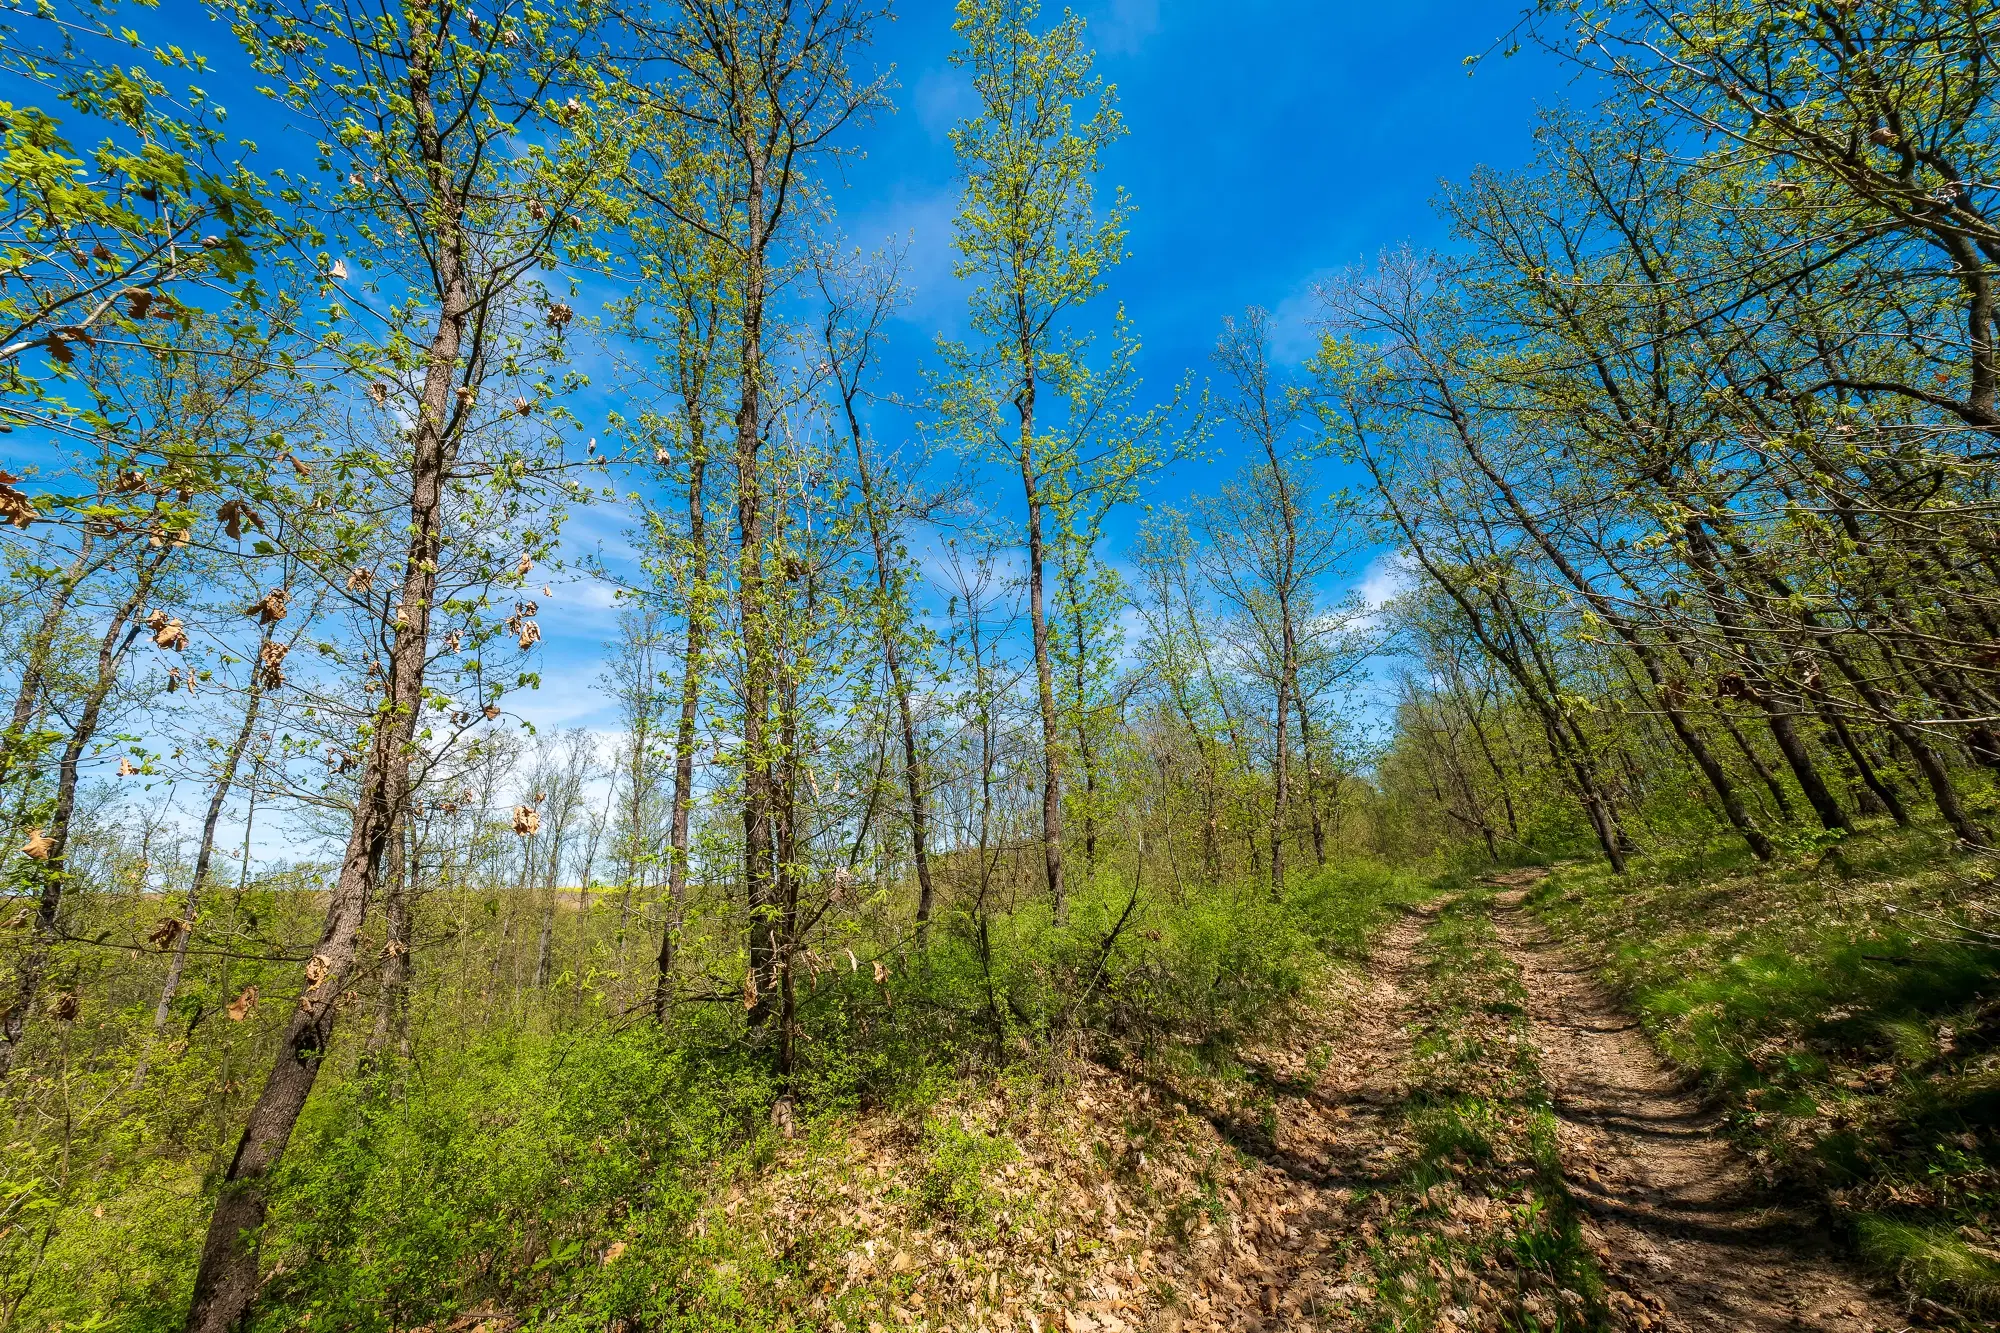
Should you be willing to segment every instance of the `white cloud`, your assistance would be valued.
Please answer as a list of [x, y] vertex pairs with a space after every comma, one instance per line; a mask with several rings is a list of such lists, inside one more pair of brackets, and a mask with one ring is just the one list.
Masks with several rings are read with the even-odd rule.
[[1294, 285], [1290, 292], [1271, 311], [1270, 332], [1273, 357], [1282, 364], [1296, 365], [1305, 361], [1317, 348], [1319, 333], [1317, 325], [1322, 316], [1323, 304], [1319, 295], [1320, 288], [1336, 274], [1333, 269], [1318, 269]]
[[552, 671], [546, 663], [541, 664], [541, 683], [537, 689], [511, 691], [500, 702], [504, 710], [529, 722], [539, 731], [589, 724], [595, 729], [611, 724], [615, 713], [615, 703], [599, 679], [601, 664], [593, 661], [567, 663]]
[[902, 252], [902, 277], [908, 299], [898, 312], [898, 319], [932, 332], [952, 332], [962, 323], [965, 307], [964, 286], [951, 270], [957, 255], [953, 246], [953, 221], [960, 197], [956, 183], [927, 192], [902, 192], [884, 207], [844, 220], [846, 243], [870, 252], [890, 247]]
[[1416, 586], [1418, 579], [1417, 569], [1403, 552], [1391, 549], [1376, 555], [1362, 571], [1352, 590], [1367, 609], [1364, 624], [1377, 624], [1389, 602]]

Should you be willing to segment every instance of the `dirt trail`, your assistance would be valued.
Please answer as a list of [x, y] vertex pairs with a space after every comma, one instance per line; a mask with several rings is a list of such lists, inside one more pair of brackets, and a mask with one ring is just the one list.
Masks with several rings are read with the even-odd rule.
[[[1409, 1146], [1404, 1128], [1410, 1037], [1407, 1025], [1410, 978], [1418, 945], [1435, 914], [1411, 908], [1376, 940], [1366, 969], [1332, 1012], [1307, 1015], [1278, 1042], [1242, 1054], [1243, 1062], [1270, 1094], [1273, 1117], [1269, 1137], [1211, 1117], [1227, 1138], [1259, 1160], [1260, 1210], [1286, 1223], [1268, 1230], [1247, 1254], [1239, 1243], [1203, 1272], [1211, 1299], [1197, 1298], [1187, 1318], [1171, 1313], [1150, 1326], [1166, 1333], [1191, 1333], [1195, 1330], [1293, 1329], [1328, 1326], [1327, 1304], [1352, 1294], [1337, 1240], [1352, 1236], [1361, 1221], [1356, 1194], [1391, 1189], [1408, 1163]], [[1350, 1327], [1336, 1317], [1330, 1326]]]
[[1698, 1100], [1681, 1090], [1637, 1024], [1622, 1012], [1586, 967], [1565, 955], [1519, 907], [1537, 873], [1517, 872], [1487, 881], [1514, 890], [1499, 897], [1496, 928], [1522, 972], [1532, 1037], [1556, 1102], [1566, 1179], [1587, 1217], [1608, 1281], [1674, 1333], [1703, 1333], [1707, 1330], [1838, 1330], [1842, 1333], [1890, 1333], [1910, 1327], [1907, 1317], [1844, 1269], [1822, 1239], [1797, 1219], [1757, 1202], [1744, 1163]]

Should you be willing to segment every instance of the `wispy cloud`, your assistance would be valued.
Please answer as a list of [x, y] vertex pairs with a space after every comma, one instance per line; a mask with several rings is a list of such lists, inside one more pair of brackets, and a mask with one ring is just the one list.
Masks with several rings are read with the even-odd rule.
[[903, 251], [902, 275], [909, 298], [899, 312], [900, 319], [929, 331], [952, 332], [962, 320], [964, 307], [963, 284], [954, 275], [953, 220], [959, 200], [956, 184], [926, 192], [900, 194], [880, 208], [848, 219], [844, 227], [848, 244], [870, 251], [889, 246]]
[[1416, 567], [1401, 550], [1391, 549], [1376, 555], [1364, 568], [1354, 585], [1354, 593], [1367, 609], [1362, 621], [1369, 625], [1379, 624], [1389, 603], [1416, 586], [1418, 579]]
[[977, 102], [968, 79], [958, 70], [946, 65], [927, 70], [918, 77], [912, 90], [911, 101], [919, 122], [935, 142], [944, 142], [950, 129], [958, 122], [973, 115], [977, 108]]
[[1137, 54], [1148, 38], [1158, 32], [1161, 25], [1159, 0], [1110, 0], [1098, 10], [1091, 24], [1099, 48], [1106, 53], [1120, 55]]
[[1317, 348], [1319, 336], [1318, 323], [1322, 315], [1321, 287], [1336, 275], [1334, 269], [1316, 269], [1292, 287], [1288, 294], [1271, 310], [1271, 341], [1273, 356], [1283, 364], [1296, 365], [1305, 361]]

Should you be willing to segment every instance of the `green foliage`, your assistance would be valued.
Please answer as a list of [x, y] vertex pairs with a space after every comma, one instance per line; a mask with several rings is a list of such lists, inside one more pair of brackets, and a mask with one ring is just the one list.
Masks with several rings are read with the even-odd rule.
[[1944, 1225], [1920, 1225], [1870, 1214], [1857, 1220], [1857, 1237], [1862, 1255], [1878, 1268], [1894, 1274], [1899, 1282], [1924, 1296], [1963, 1303], [1970, 1309], [1984, 1311], [2000, 1310], [2000, 1261], [1991, 1245], [1983, 1246], [1967, 1239], [1959, 1229]]
[[921, 1150], [923, 1164], [917, 1192], [918, 1216], [948, 1220], [967, 1229], [985, 1223], [992, 1204], [984, 1186], [986, 1173], [1018, 1156], [1018, 1150], [1008, 1141], [968, 1127], [956, 1116], [928, 1118], [924, 1127]]
[[427, 1062], [423, 1071], [355, 1079], [316, 1103], [293, 1146], [267, 1241], [284, 1270], [264, 1299], [261, 1326], [278, 1329], [317, 1319], [352, 1327], [403, 1327], [437, 1320], [487, 1301], [522, 1310], [562, 1309], [620, 1236], [638, 1227], [656, 1247], [670, 1242], [693, 1216], [695, 1179], [754, 1140], [774, 1092], [767, 1072], [740, 1050], [670, 1042], [649, 1026], [552, 1040], [499, 1034]]

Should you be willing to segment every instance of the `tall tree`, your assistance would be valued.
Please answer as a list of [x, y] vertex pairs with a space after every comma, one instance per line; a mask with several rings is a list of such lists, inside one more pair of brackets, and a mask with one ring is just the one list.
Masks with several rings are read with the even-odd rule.
[[[242, 0], [226, 8], [233, 27], [261, 73], [278, 81], [281, 100], [320, 134], [329, 181], [327, 216], [351, 239], [369, 247], [352, 256], [399, 284], [389, 328], [361, 356], [388, 371], [407, 397], [407, 452], [397, 460], [407, 525], [380, 700], [364, 732], [354, 816], [321, 932], [268, 1074], [220, 1181], [187, 1319], [188, 1333], [224, 1333], [244, 1319], [259, 1286], [259, 1245], [267, 1204], [267, 1183], [321, 1071], [390, 837], [404, 808], [431, 658], [434, 604], [461, 444], [481, 417], [480, 392], [540, 291], [535, 275], [594, 225], [595, 193], [614, 134], [598, 125], [582, 101], [596, 81], [594, 52], [603, 12], [589, 3], [552, 11], [531, 8], [490, 24], [471, 22], [449, 5], [417, 0], [381, 14], [294, 6], [281, 0]], [[549, 326], [559, 335], [569, 309], [544, 301]], [[330, 285], [350, 280], [344, 261], [329, 260], [324, 276]], [[533, 638], [518, 612], [515, 624], [525, 647]], [[523, 151], [523, 135], [544, 140]]]
[[712, 212], [693, 211], [683, 199], [660, 193], [653, 200], [725, 250], [737, 288], [734, 441], [737, 612], [744, 659], [741, 721], [743, 854], [749, 911], [748, 1013], [753, 1026], [769, 1019], [779, 965], [774, 922], [778, 907], [775, 832], [778, 747], [772, 733], [776, 666], [770, 630], [769, 529], [760, 456], [769, 423], [769, 304], [785, 277], [783, 242], [816, 160], [834, 149], [850, 124], [879, 104], [884, 85], [880, 78], [857, 80], [849, 62], [865, 47], [881, 10], [864, 0], [678, 0], [663, 24], [647, 33], [649, 48], [678, 73], [677, 110], [721, 160], [723, 185]]
[[[965, 186], [956, 221], [957, 275], [980, 281], [971, 303], [972, 328], [983, 343], [978, 349], [947, 348], [953, 379], [947, 411], [964, 435], [1006, 458], [1020, 479], [1026, 514], [1028, 597], [1042, 734], [1042, 848], [1047, 890], [1056, 912], [1064, 911], [1061, 721], [1057, 707], [1045, 574], [1049, 508], [1067, 487], [1055, 437], [1038, 417], [1044, 384], [1075, 373], [1078, 344], [1068, 321], [1105, 286], [1106, 273], [1124, 257], [1126, 204], [1121, 193], [1100, 217], [1094, 205], [1102, 152], [1124, 132], [1112, 89], [1092, 74], [1093, 54], [1084, 44], [1085, 21], [1073, 12], [1039, 33], [1037, 0], [959, 0], [954, 27], [962, 43], [952, 62], [969, 72], [979, 110], [951, 132]], [[1017, 419], [1011, 432], [1002, 423], [1002, 407], [1012, 407]]]

